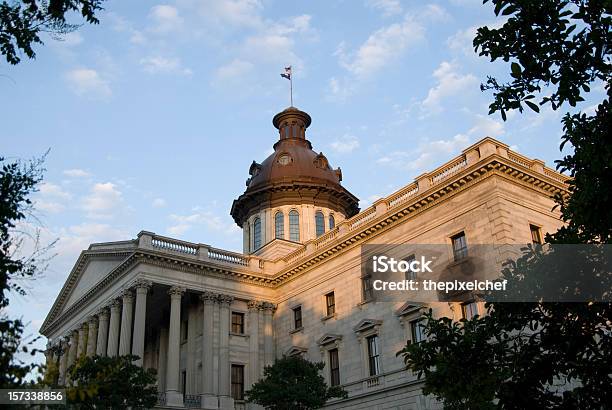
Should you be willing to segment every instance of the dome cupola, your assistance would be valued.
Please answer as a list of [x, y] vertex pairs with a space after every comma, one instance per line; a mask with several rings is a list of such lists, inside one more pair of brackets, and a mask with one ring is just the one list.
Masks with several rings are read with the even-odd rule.
[[342, 175], [340, 168], [333, 170], [324, 154], [313, 151], [311, 143], [306, 139], [306, 130], [311, 123], [311, 117], [306, 113], [294, 107], [289, 107], [274, 116], [272, 123], [279, 131], [279, 139], [273, 146], [274, 152], [261, 163], [254, 162], [250, 165], [246, 191], [234, 201], [230, 212], [235, 222], [245, 230], [245, 252], [253, 252], [274, 239], [279, 239], [302, 243], [317, 236], [330, 229], [338, 222], [354, 215], [359, 211], [357, 198], [341, 185]]

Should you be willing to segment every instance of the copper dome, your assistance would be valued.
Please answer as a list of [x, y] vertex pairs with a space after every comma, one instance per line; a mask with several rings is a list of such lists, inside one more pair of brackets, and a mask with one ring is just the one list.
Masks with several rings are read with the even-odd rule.
[[323, 153], [316, 153], [305, 136], [305, 131], [311, 122], [311, 117], [306, 113], [294, 107], [289, 107], [273, 117], [273, 125], [279, 130], [280, 138], [273, 146], [274, 152], [260, 164], [254, 161], [249, 170], [250, 177], [247, 181], [247, 190], [232, 204], [231, 215], [240, 227], [253, 210], [262, 202], [275, 200], [287, 203], [303, 197], [315, 197], [337, 211], [342, 213], [348, 218], [358, 212], [358, 199], [341, 186], [342, 175], [340, 169], [333, 170]]

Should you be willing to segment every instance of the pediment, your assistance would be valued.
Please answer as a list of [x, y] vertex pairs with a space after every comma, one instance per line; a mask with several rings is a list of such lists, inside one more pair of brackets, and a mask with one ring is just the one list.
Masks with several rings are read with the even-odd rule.
[[324, 334], [317, 342], [318, 346], [323, 346], [340, 341], [341, 339], [342, 341], [342, 335], [334, 334]]
[[396, 310], [395, 314], [398, 316], [404, 316], [410, 314], [416, 313], [420, 311], [424, 308], [424, 305], [414, 302], [406, 302], [406, 303]]
[[288, 356], [300, 356], [304, 354], [308, 351], [308, 349], [304, 347], [294, 345], [285, 351], [285, 355]]
[[382, 320], [372, 319], [363, 319], [353, 328], [354, 332], [358, 333], [362, 332], [378, 327], [382, 324]]

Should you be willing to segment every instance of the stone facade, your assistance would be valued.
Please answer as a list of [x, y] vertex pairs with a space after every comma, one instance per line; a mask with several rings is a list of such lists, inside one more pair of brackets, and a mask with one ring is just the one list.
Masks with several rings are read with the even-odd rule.
[[[347, 399], [330, 401], [327, 408], [373, 408], [420, 409], [439, 408], [439, 404], [421, 393], [421, 384], [395, 355], [413, 336], [413, 321], [419, 317], [423, 307], [401, 302], [389, 303], [368, 301], [364, 294], [360, 265], [360, 249], [363, 244], [449, 243], [454, 234], [463, 231], [469, 244], [497, 244], [528, 243], [532, 241], [530, 226], [540, 228], [542, 234], [556, 230], [561, 224], [550, 196], [566, 191], [567, 177], [511, 150], [499, 141], [487, 138], [466, 149], [456, 158], [351, 217], [326, 208], [325, 234], [313, 237], [314, 209], [295, 203], [308, 230], [301, 242], [289, 241], [287, 221], [284, 239], [272, 239], [274, 212], [264, 209], [268, 237], [255, 252], [240, 254], [141, 231], [135, 240], [95, 244], [82, 252], [40, 331], [49, 339], [48, 359], [58, 362], [61, 383], [66, 383], [66, 369], [81, 355], [102, 355], [135, 354], [141, 357], [139, 364], [157, 370], [160, 407], [190, 407], [211, 409], [256, 408], [241, 401], [241, 393], [262, 376], [264, 367], [283, 355], [300, 354], [314, 361], [325, 361], [324, 375], [329, 384], [336, 380], [350, 393]], [[461, 305], [453, 303], [432, 303], [435, 314], [461, 319]], [[331, 230], [328, 217], [333, 211], [338, 216]], [[340, 365], [332, 375], [332, 354]], [[255, 213], [250, 213], [244, 227], [251, 226]], [[333, 291], [333, 310], [327, 305]], [[285, 217], [292, 207], [284, 204]], [[371, 359], [373, 345], [378, 357]]]

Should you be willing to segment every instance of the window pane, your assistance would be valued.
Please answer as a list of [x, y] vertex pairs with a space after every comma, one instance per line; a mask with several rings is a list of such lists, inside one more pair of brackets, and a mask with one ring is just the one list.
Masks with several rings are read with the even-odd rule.
[[454, 258], [455, 262], [461, 260], [467, 257], [468, 253], [466, 237], [464, 231], [451, 238], [452, 242]]
[[[417, 273], [411, 270], [409, 270], [405, 272], [405, 279], [408, 280], [415, 280], [417, 279], [416, 274]], [[413, 253], [406, 258], [402, 259], [408, 263], [410, 263], [415, 260], [415, 256]]]
[[298, 307], [294, 308], [294, 328], [297, 329], [301, 328], [302, 326], [302, 314], [301, 307]]
[[333, 215], [331, 214], [330, 213], [329, 220], [329, 228], [330, 230], [334, 228], [335, 226], [335, 219]]
[[478, 314], [478, 306], [476, 302], [470, 302], [468, 303], [464, 303], [462, 306], [462, 312], [463, 318], [468, 319], [468, 320], [472, 318]]
[[326, 295], [326, 308], [327, 316], [332, 316], [335, 312], [335, 296], [334, 292], [332, 292]]
[[425, 338], [422, 319], [418, 319], [413, 321], [412, 322], [411, 320], [410, 325], [412, 340], [413, 343], [419, 343], [425, 339]]
[[242, 313], [236, 312], [232, 312], [232, 332], [235, 333], [240, 334], [244, 334], [244, 314]]
[[244, 365], [231, 365], [231, 395], [234, 400], [244, 400]]
[[284, 214], [281, 212], [277, 212], [275, 215], [275, 238], [280, 239], [284, 239]]
[[367, 342], [369, 361], [369, 370], [370, 376], [374, 376], [379, 374], [380, 370], [379, 359], [378, 336], [374, 335], [367, 338]]
[[261, 222], [260, 218], [256, 218], [254, 221], [254, 229], [253, 227], [254, 233], [254, 250], [260, 249], [261, 245]]
[[531, 236], [532, 238], [532, 243], [537, 244], [542, 244], [541, 232], [539, 227], [534, 225], [530, 225]]
[[335, 386], [340, 385], [339, 361], [338, 356], [338, 349], [331, 349], [329, 352], [330, 374], [330, 382], [331, 386]]
[[318, 211], [317, 211], [315, 215], [315, 219], [316, 235], [317, 237], [323, 235], [325, 231], [324, 220], [324, 216], [322, 212]]
[[299, 215], [297, 211], [293, 210], [289, 212], [289, 222], [290, 236], [290, 240], [295, 242], [299, 242], [300, 238], [299, 227]]

